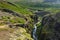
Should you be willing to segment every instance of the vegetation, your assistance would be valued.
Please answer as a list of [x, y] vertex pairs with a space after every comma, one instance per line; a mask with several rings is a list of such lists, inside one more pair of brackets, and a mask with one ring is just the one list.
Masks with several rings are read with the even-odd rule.
[[[23, 2], [14, 2], [14, 3], [23, 7], [24, 6], [29, 9], [36, 10], [43, 10], [48, 11], [54, 13], [56, 13], [60, 11], [60, 5], [59, 4], [55, 4], [45, 3], [41, 2], [43, 3], [33, 2], [29, 2], [29, 4], [26, 0], [26, 2], [22, 1]], [[27, 4], [27, 5], [26, 6], [26, 4]]]
[[[7, 1], [0, 1], [0, 14], [2, 15], [0, 16], [1, 19], [0, 20], [1, 22], [0, 22], [0, 30], [2, 34], [2, 32], [6, 32], [7, 33], [7, 31], [9, 36], [11, 37], [10, 39], [8, 36], [9, 40], [14, 40], [14, 38], [17, 40], [34, 40], [31, 38], [31, 34], [30, 34], [32, 32], [32, 29], [33, 29], [33, 22], [32, 21], [34, 20], [32, 18], [30, 18], [30, 16], [33, 16], [32, 12], [30, 12], [27, 8], [25, 8], [13, 3], [7, 2]], [[15, 38], [15, 35], [19, 35]], [[17, 15], [19, 15], [18, 17]], [[1, 40], [3, 40], [2, 38]], [[10, 10], [8, 11], [8, 10]], [[13, 35], [11, 36], [11, 35]], [[20, 35], [22, 35], [20, 36]], [[6, 39], [7, 40], [7, 38]], [[3, 10], [4, 9], [4, 10]], [[2, 21], [1, 20], [2, 20]], [[20, 28], [19, 28], [20, 27]], [[5, 33], [4, 33], [5, 34]], [[13, 36], [13, 37], [12, 36]]]

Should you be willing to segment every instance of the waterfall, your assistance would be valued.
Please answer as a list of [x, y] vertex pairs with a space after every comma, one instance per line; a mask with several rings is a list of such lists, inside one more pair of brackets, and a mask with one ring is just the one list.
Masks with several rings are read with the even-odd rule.
[[34, 40], [37, 40], [37, 36], [36, 33], [37, 27], [35, 23], [34, 25], [33, 36]]

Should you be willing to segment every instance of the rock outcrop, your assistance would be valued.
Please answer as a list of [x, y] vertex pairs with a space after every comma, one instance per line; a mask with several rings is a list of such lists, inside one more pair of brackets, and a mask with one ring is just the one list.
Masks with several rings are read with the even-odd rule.
[[38, 10], [34, 13], [38, 16], [41, 16], [42, 17], [47, 14], [50, 14], [50, 12], [42, 10]]
[[50, 15], [43, 17], [41, 25], [38, 29], [39, 29], [38, 36], [39, 34], [38, 39], [39, 40], [60, 40], [60, 13], [56, 13], [58, 14]]

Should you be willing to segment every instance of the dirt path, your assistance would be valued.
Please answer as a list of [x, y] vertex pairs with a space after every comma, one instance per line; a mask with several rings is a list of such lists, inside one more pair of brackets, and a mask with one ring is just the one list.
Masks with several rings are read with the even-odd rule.
[[0, 40], [9, 40], [9, 32], [7, 31], [0, 31]]

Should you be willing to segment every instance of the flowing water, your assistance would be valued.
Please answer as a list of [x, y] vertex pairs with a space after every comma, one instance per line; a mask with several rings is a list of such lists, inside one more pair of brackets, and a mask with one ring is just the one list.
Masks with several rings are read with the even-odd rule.
[[34, 25], [33, 36], [34, 40], [37, 40], [37, 37], [36, 32], [37, 28], [36, 24]]

